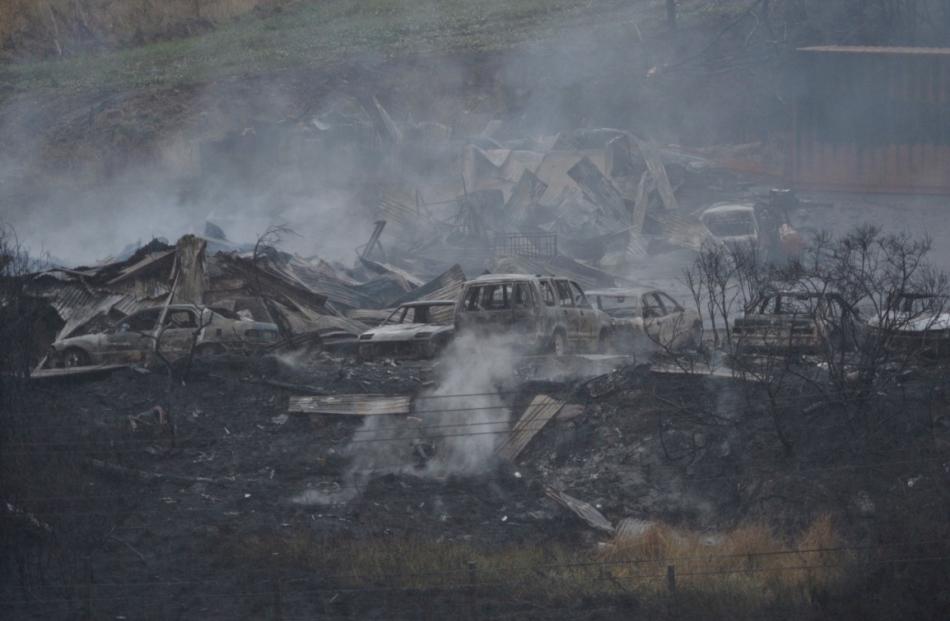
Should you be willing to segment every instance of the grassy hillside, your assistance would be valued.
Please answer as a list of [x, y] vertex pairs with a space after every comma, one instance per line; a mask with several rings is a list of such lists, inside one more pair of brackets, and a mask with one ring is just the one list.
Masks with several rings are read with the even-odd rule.
[[163, 0], [156, 2], [149, 0], [5, 0], [0, 6], [0, 49], [14, 57], [70, 55], [83, 50], [107, 47], [125, 46], [190, 34], [203, 30], [260, 7], [270, 7], [285, 3], [287, 0]]
[[527, 40], [554, 39], [566, 28], [582, 30], [633, 20], [633, 12], [642, 13], [644, 8], [658, 8], [652, 0], [625, 2], [621, 0], [426, 0], [409, 4], [401, 0], [327, 0], [300, 2], [266, 16], [247, 15], [202, 35], [107, 52], [87, 53], [71, 57], [0, 65], [0, 93], [49, 88], [67, 91], [200, 82], [284, 68], [330, 64], [337, 61], [364, 56], [388, 58], [402, 55], [502, 49]]

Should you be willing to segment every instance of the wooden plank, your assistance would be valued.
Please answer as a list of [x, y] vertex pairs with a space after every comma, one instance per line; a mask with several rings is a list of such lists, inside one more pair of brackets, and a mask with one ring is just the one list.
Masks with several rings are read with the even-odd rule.
[[496, 454], [503, 459], [509, 461], [514, 461], [535, 436], [547, 423], [553, 417], [559, 412], [564, 405], [564, 401], [560, 401], [545, 395], [537, 395], [528, 406], [505, 440], [496, 450]]
[[293, 413], [321, 414], [353, 416], [404, 415], [409, 414], [411, 410], [411, 396], [395, 396], [364, 394], [359, 395], [299, 396], [292, 396], [289, 401], [288, 412]]

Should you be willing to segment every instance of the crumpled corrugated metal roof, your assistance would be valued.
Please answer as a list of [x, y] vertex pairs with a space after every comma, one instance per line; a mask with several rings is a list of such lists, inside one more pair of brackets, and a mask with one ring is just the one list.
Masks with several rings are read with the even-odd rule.
[[516, 273], [562, 277], [577, 282], [582, 288], [587, 289], [610, 287], [617, 286], [615, 277], [601, 270], [585, 265], [565, 256], [559, 256], [547, 258], [532, 258], [520, 256], [510, 256], [496, 259], [493, 263], [493, 272], [502, 273]]
[[436, 278], [392, 303], [393, 306], [412, 301], [423, 300], [456, 300], [460, 293], [466, 277], [461, 267], [457, 264]]

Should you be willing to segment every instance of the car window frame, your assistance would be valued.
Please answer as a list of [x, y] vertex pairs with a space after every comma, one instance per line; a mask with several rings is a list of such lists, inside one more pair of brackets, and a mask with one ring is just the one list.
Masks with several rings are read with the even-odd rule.
[[[547, 307], [558, 307], [558, 296], [556, 293], [554, 283], [549, 279], [545, 279], [540, 281], [542, 296], [542, 303]], [[548, 295], [550, 295], [550, 302], [548, 299]]]
[[[656, 294], [657, 293], [652, 291], [641, 295], [641, 314], [643, 318], [648, 319], [659, 318], [666, 315], [665, 309], [662, 302]], [[648, 317], [647, 311], [652, 309], [658, 306], [656, 314], [651, 313]], [[655, 303], [647, 303], [647, 297], [652, 297], [655, 301]]]
[[[138, 311], [127, 316], [121, 321], [119, 325], [127, 325], [128, 327], [127, 331], [135, 333], [147, 333], [155, 330], [161, 317], [161, 308], [150, 308]], [[132, 324], [136, 320], [142, 317], [154, 313], [155, 316], [150, 327], [146, 328], [134, 328]]]
[[[568, 281], [570, 285], [576, 293], [574, 300], [576, 308], [592, 310], [593, 307], [582, 288], [574, 281]], [[576, 303], [579, 298], [582, 302], [582, 304]]]
[[[670, 314], [678, 312], [683, 312], [684, 308], [670, 295], [663, 291], [656, 291], [658, 298], [663, 302], [666, 309], [666, 314]], [[670, 302], [671, 308], [668, 308], [666, 302]]]
[[[169, 309], [165, 314], [162, 327], [163, 330], [175, 329], [190, 330], [194, 330], [198, 328], [200, 324], [200, 321], [197, 314], [193, 309], [185, 308], [178, 308], [174, 309]], [[180, 313], [187, 313], [191, 319], [191, 324], [184, 326], [172, 326], [170, 323], [172, 316]]]
[[[557, 292], [557, 299], [561, 308], [575, 308], [573, 293], [571, 292], [570, 281], [563, 279], [554, 279], [555, 288]], [[562, 285], [567, 293], [567, 298], [563, 298], [564, 291], [561, 290]], [[565, 299], [571, 303], [569, 304], [564, 304]]]

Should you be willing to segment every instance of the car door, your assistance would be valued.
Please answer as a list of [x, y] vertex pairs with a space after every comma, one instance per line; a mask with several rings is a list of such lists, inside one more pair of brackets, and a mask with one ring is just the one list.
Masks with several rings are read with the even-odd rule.
[[658, 290], [655, 294], [656, 298], [663, 308], [663, 312], [659, 320], [660, 324], [659, 331], [662, 342], [671, 346], [676, 346], [688, 333], [692, 326], [686, 323], [686, 315], [683, 308], [670, 296], [664, 292]]
[[556, 289], [553, 281], [545, 279], [539, 281], [539, 287], [541, 298], [539, 309], [541, 310], [542, 324], [540, 327], [541, 332], [545, 338], [550, 338], [553, 334], [557, 326], [565, 322], [561, 315], [561, 310], [558, 306]]
[[563, 324], [566, 328], [568, 341], [575, 347], [585, 338], [581, 327], [580, 315], [574, 304], [574, 295], [571, 287], [569, 281], [557, 278], [554, 282]]
[[587, 297], [579, 285], [571, 280], [570, 285], [572, 290], [574, 305], [578, 315], [579, 337], [584, 340], [591, 349], [596, 345], [599, 335], [599, 323], [597, 320], [597, 314]]
[[152, 336], [158, 321], [161, 310], [160, 308], [151, 308], [130, 315], [120, 322], [115, 330], [105, 335], [103, 343], [103, 362], [117, 362], [140, 361], [145, 359], [154, 341]]
[[188, 353], [200, 327], [196, 310], [185, 308], [169, 308], [165, 316], [160, 337], [161, 352], [165, 355], [181, 356]]

